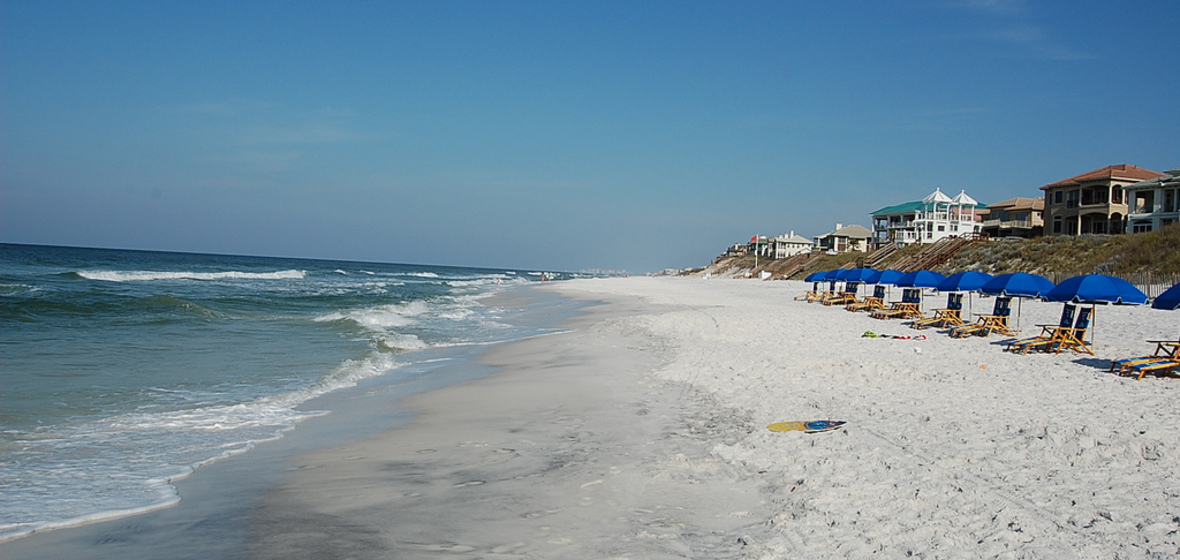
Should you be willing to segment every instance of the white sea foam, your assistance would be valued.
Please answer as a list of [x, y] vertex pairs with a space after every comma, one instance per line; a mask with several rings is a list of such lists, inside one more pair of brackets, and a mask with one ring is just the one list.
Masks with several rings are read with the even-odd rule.
[[266, 280], [299, 279], [306, 277], [307, 272], [303, 270], [288, 270], [260, 273], [239, 271], [207, 272], [178, 271], [174, 272], [152, 271], [121, 271], [84, 270], [76, 272], [78, 276], [91, 280], [118, 282], [156, 281], [163, 280], [197, 280], [204, 281], [249, 279]]

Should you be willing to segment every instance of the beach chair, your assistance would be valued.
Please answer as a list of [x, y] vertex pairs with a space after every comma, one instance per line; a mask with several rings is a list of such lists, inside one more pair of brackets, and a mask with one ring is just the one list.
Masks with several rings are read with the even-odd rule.
[[835, 286], [837, 281], [830, 281], [828, 289], [827, 291], [816, 293], [814, 297], [808, 297], [807, 302], [812, 303], [816, 301], [822, 301], [827, 298], [837, 295]]
[[857, 301], [856, 295], [859, 288], [860, 282], [847, 282], [843, 291], [833, 297], [827, 298], [822, 302], [824, 306], [841, 305], [848, 305]]
[[947, 308], [935, 309], [933, 317], [914, 320], [911, 326], [916, 329], [923, 329], [931, 327], [952, 327], [965, 324], [961, 317], [963, 293], [949, 293], [947, 299]]
[[1055, 350], [1058, 354], [1065, 349], [1069, 349], [1079, 353], [1085, 353], [1093, 356], [1094, 354], [1092, 347], [1085, 339], [1088, 332], [1091, 316], [1092, 308], [1082, 308], [1078, 313], [1077, 319], [1072, 328], [1068, 329], [1060, 329], [1065, 331], [1062, 341], [1056, 345]]
[[1069, 304], [1065, 304], [1059, 323], [1055, 325], [1045, 324], [1035, 325], [1042, 328], [1041, 333], [1037, 336], [1011, 340], [1005, 350], [1008, 351], [1026, 353], [1033, 348], [1051, 349], [1064, 339], [1066, 329], [1071, 329], [1074, 325], [1076, 306]]
[[975, 323], [951, 328], [949, 335], [954, 338], [963, 338], [969, 335], [987, 336], [994, 332], [998, 332], [1012, 336], [1016, 335], [1008, 327], [1008, 321], [1011, 311], [1011, 297], [1002, 296], [996, 298], [992, 314], [986, 315], [978, 315]]
[[819, 282], [813, 282], [813, 286], [811, 290], [801, 295], [794, 298], [795, 301], [803, 300], [806, 299], [809, 303], [820, 297], [819, 294]]
[[1157, 344], [1154, 354], [1120, 359], [1111, 361], [1110, 372], [1121, 374], [1139, 372], [1138, 380], [1142, 378], [1148, 372], [1157, 371], [1163, 368], [1152, 368], [1158, 364], [1180, 361], [1180, 337], [1177, 341], [1151, 340], [1146, 342]]
[[877, 285], [872, 296], [867, 296], [858, 302], [852, 303], [846, 306], [847, 311], [872, 311], [885, 308], [884, 301], [886, 294], [886, 287], [883, 285]]
[[889, 309], [880, 309], [875, 311], [870, 314], [871, 317], [879, 319], [904, 318], [921, 317], [920, 304], [921, 306], [921, 290], [917, 288], [907, 288], [903, 290], [903, 296], [900, 302], [895, 302]]
[[1134, 364], [1126, 367], [1125, 371], [1133, 376], [1137, 372], [1136, 380], [1140, 380], [1148, 373], [1153, 373], [1157, 375], [1171, 375], [1175, 373], [1177, 369], [1180, 369], [1180, 361], [1176, 360], [1159, 360], [1150, 362]]

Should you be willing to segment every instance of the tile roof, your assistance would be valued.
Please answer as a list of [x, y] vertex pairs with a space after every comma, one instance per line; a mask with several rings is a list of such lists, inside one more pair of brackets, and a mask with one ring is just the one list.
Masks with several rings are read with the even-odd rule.
[[1031, 198], [1017, 197], [993, 204], [988, 206], [989, 209], [1008, 209], [1017, 210], [1021, 209], [1044, 210], [1044, 198]]
[[1145, 180], [1164, 176], [1165, 174], [1128, 164], [1120, 164], [1108, 166], [1040, 187], [1043, 191], [1054, 187], [1069, 186], [1079, 184], [1083, 182], [1107, 179], [1116, 179]]

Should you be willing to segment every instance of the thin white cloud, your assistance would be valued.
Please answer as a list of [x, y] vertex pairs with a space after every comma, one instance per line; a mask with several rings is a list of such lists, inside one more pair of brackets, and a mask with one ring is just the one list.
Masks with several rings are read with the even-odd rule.
[[1009, 47], [1020, 56], [1041, 60], [1068, 61], [1094, 59], [1093, 55], [1077, 49], [1069, 45], [1043, 26], [1032, 22], [1030, 5], [1023, 0], [968, 0], [947, 4], [951, 7], [970, 11], [981, 16], [977, 21], [979, 28], [975, 31], [965, 31], [957, 36], [962, 38], [986, 41], [998, 45]]

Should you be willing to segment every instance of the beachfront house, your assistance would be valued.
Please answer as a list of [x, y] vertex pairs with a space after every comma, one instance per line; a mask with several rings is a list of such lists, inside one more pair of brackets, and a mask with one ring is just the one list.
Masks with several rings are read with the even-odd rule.
[[1127, 164], [1108, 166], [1040, 187], [1044, 192], [1046, 233], [1054, 235], [1107, 234], [1123, 233], [1126, 229], [1126, 219], [1129, 209], [1124, 191], [1126, 186], [1142, 181], [1163, 177], [1162, 173]]
[[846, 226], [838, 222], [834, 230], [825, 234], [815, 237], [814, 250], [838, 253], [853, 252], [867, 252], [870, 246], [869, 242], [872, 237], [872, 232], [867, 228], [855, 224]]
[[1164, 176], [1135, 183], [1124, 187], [1129, 205], [1127, 233], [1136, 233], [1153, 231], [1178, 222], [1180, 218], [1180, 167], [1166, 172]]
[[813, 244], [812, 240], [798, 235], [793, 230], [775, 237], [769, 239], [769, 254], [776, 259], [781, 259], [804, 253], [810, 252], [813, 248]]
[[953, 198], [947, 196], [938, 187], [934, 192], [921, 200], [882, 208], [872, 213], [873, 225], [872, 237], [878, 245], [893, 242], [899, 245], [934, 243], [946, 237], [980, 234], [982, 230], [983, 219], [988, 213], [987, 207], [963, 192]]
[[1042, 235], [1044, 223], [1044, 198], [1028, 198], [1018, 197], [987, 206], [988, 214], [984, 220], [982, 231], [989, 237], [1017, 237], [1028, 238]]

